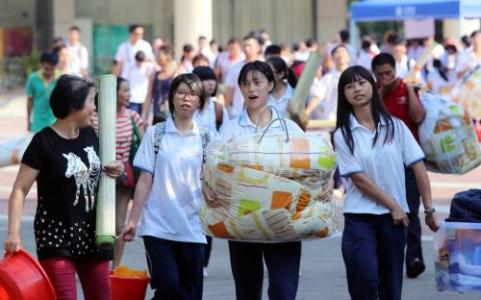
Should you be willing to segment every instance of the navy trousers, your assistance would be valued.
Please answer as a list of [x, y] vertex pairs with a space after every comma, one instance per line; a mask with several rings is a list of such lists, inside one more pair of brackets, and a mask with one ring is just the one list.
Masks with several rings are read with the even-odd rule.
[[171, 241], [149, 236], [144, 236], [143, 238], [146, 251], [147, 251], [147, 263], [151, 277], [151, 286], [155, 293], [152, 299], [157, 300], [175, 300], [179, 299], [192, 300], [202, 299], [203, 287], [203, 274], [204, 244]]
[[342, 239], [342, 252], [347, 274], [348, 289], [352, 300], [401, 300], [403, 273], [404, 249], [406, 241], [406, 230], [404, 226], [400, 225], [394, 225], [390, 214], [379, 215], [361, 214], [345, 214], [345, 226]]
[[422, 248], [421, 243], [421, 225], [419, 217], [420, 197], [420, 193], [417, 184], [415, 176], [412, 168], [405, 168], [405, 177], [406, 193], [407, 201], [410, 212], [408, 215], [409, 221], [407, 232], [406, 262], [407, 267], [414, 259], [418, 258], [423, 260]]
[[268, 271], [269, 279], [269, 284], [268, 293], [269, 299], [282, 300], [295, 300], [298, 286], [301, 254], [301, 242], [272, 243], [268, 244], [264, 243], [252, 243], [229, 241], [230, 258], [232, 271], [235, 283], [236, 293], [237, 300], [258, 300], [262, 299], [262, 293], [264, 270], [263, 258]]

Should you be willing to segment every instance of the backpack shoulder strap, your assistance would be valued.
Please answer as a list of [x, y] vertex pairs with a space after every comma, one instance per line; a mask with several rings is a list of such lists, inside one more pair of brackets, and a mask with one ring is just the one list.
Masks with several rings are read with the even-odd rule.
[[154, 132], [154, 153], [155, 157], [156, 157], [160, 149], [160, 145], [163, 137], [165, 133], [166, 125], [165, 127], [165, 122], [160, 122], [155, 125]]
[[223, 122], [223, 108], [221, 104], [214, 100], [213, 100], [215, 108], [215, 112], [216, 128], [217, 132], [219, 130]]
[[204, 164], [206, 161], [206, 150], [207, 146], [210, 141], [210, 135], [208, 130], [204, 128], [201, 127], [200, 129], [199, 127], [202, 144], [202, 163]]

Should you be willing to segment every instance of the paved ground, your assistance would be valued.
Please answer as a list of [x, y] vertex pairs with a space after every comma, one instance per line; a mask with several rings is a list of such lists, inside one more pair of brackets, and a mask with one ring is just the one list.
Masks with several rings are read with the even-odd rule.
[[[320, 240], [304, 242], [298, 299], [327, 299], [331, 300], [348, 299], [346, 280], [340, 249], [340, 236], [325, 240]], [[481, 299], [481, 294], [461, 294], [436, 291], [434, 283], [433, 266], [434, 253], [433, 249], [432, 234], [424, 228], [423, 242], [427, 271], [415, 280], [406, 279], [404, 284], [403, 299], [409, 300], [434, 299], [439, 300], [458, 299], [462, 300]], [[215, 240], [209, 272], [209, 277], [205, 279], [204, 299], [234, 299], [234, 286], [230, 270], [226, 241]], [[445, 218], [448, 213], [450, 200], [456, 192], [471, 188], [481, 188], [481, 167], [463, 176], [453, 176], [434, 174], [430, 174], [433, 191], [434, 202], [439, 214], [439, 219]], [[0, 144], [10, 139], [25, 133], [26, 124], [25, 119], [25, 99], [20, 91], [0, 94]], [[17, 170], [16, 165], [0, 169], [0, 242], [6, 238], [7, 225], [8, 198]], [[22, 226], [22, 236], [27, 250], [34, 251], [32, 221], [36, 203], [36, 188], [34, 187], [27, 198]], [[145, 260], [141, 243], [134, 243], [127, 246], [124, 262], [132, 267], [146, 268]], [[339, 229], [342, 229], [342, 217], [339, 216]], [[83, 298], [79, 290], [79, 300]], [[343, 200], [337, 199], [340, 206]], [[266, 287], [264, 293], [267, 300]]]

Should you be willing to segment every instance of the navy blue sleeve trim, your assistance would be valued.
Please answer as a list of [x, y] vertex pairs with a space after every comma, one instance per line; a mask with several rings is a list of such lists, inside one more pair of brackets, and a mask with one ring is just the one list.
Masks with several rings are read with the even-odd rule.
[[341, 174], [341, 177], [346, 177], [346, 178], [353, 174], [362, 172], [362, 170], [353, 170], [355, 171], [350, 171], [344, 174]]
[[152, 170], [148, 170], [148, 169], [142, 167], [134, 166], [136, 168], [142, 170], [140, 171], [144, 171], [152, 175], [153, 175], [153, 171]]
[[425, 159], [424, 155], [423, 157], [416, 160], [411, 163], [406, 165], [406, 167], [410, 167], [419, 162], [424, 160]]

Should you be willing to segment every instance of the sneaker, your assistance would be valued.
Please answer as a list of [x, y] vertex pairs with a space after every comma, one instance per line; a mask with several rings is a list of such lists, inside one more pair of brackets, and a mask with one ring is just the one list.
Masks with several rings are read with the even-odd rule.
[[203, 268], [203, 276], [204, 278], [208, 277], [208, 275], [207, 268]]
[[420, 259], [419, 258], [415, 258], [414, 260], [407, 265], [407, 272], [406, 270], [407, 277], [411, 278], [415, 278], [425, 271], [425, 266], [424, 262]]

